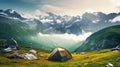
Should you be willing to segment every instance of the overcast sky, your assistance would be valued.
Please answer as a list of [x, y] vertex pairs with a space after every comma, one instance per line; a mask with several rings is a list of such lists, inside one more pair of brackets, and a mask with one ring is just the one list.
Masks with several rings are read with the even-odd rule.
[[87, 11], [88, 12], [96, 12], [100, 11], [105, 13], [118, 12], [120, 11], [120, 0], [0, 0], [0, 8], [3, 9], [13, 9], [21, 13], [25, 13], [37, 15], [42, 15], [46, 13], [44, 12], [52, 12], [56, 14], [63, 15], [80, 15]]

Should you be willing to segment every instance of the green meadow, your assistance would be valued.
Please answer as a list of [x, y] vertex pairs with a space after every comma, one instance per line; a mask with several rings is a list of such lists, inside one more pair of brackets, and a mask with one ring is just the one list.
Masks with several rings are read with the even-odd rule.
[[[6, 58], [7, 56], [12, 55], [12, 51], [11, 53], [4, 53], [0, 52], [0, 67], [107, 67], [105, 66], [109, 63], [111, 63], [115, 66], [113, 67], [119, 67], [120, 65], [120, 60], [119, 62], [116, 60], [120, 58], [120, 51], [111, 51], [107, 49], [108, 50], [94, 51], [82, 53], [71, 53], [73, 57], [71, 60], [65, 61], [64, 62], [50, 61], [46, 60], [46, 59], [50, 54], [50, 52], [48, 52], [38, 49], [34, 49], [36, 50], [41, 54], [44, 56], [41, 56], [36, 60], [19, 59], [10, 59]], [[32, 50], [32, 48], [20, 46], [19, 54], [20, 52], [21, 54], [24, 53], [28, 52], [31, 48]]]

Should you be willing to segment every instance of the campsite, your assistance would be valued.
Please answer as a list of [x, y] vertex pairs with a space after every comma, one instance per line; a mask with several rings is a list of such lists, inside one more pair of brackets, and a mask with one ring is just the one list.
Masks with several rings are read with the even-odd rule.
[[[106, 67], [104, 66], [108, 67], [105, 65], [114, 65], [114, 67], [119, 67], [120, 65], [120, 60], [119, 62], [120, 58], [120, 51], [118, 50], [112, 51], [109, 49], [98, 51], [85, 52], [77, 53], [73, 53], [69, 54], [68, 52], [69, 59], [68, 57], [69, 60], [65, 61], [52, 61], [47, 59], [52, 58], [53, 55], [54, 57], [53, 56], [54, 60], [56, 56], [58, 60], [59, 59], [61, 58], [59, 56], [61, 55], [58, 55], [59, 54], [63, 51], [64, 52], [63, 50], [66, 50], [62, 48], [55, 48], [53, 51], [49, 52], [34, 48], [27, 47], [23, 46], [19, 46], [19, 52], [17, 53], [22, 54], [24, 54], [29, 52], [30, 53], [36, 53], [36, 51], [38, 52], [39, 56], [38, 55], [37, 59], [25, 59], [17, 58], [17, 57], [10, 59], [11, 58], [7, 58], [7, 56], [13, 55], [13, 52], [9, 52], [5, 53], [1, 51], [0, 52], [0, 67], [100, 67], [98, 66]], [[61, 56], [63, 55], [65, 55], [63, 52]], [[57, 54], [57, 56], [55, 55]]]
[[0, 67], [120, 67], [120, 0], [0, 0]]

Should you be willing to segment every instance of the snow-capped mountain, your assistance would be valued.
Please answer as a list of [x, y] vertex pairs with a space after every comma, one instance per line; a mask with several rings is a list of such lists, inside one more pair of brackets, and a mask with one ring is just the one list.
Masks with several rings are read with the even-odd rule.
[[[57, 15], [53, 13], [49, 12], [47, 16], [36, 16], [36, 18], [25, 18], [23, 17], [18, 13], [17, 12], [10, 9], [6, 10], [0, 10], [0, 38], [6, 39], [7, 38], [14, 38], [19, 42], [26, 45], [27, 46], [36, 47], [41, 48], [47, 50], [51, 50], [53, 48], [57, 46], [61, 46], [66, 48], [70, 50], [73, 49], [73, 45], [75, 50], [80, 44], [75, 44], [80, 41], [81, 44], [86, 38], [93, 33], [106, 27], [117, 25], [120, 25], [120, 19], [119, 21], [120, 15], [120, 13], [113, 13], [107, 14], [100, 12], [89, 13], [85, 13], [81, 16], [69, 16], [67, 15], [63, 16]], [[14, 18], [18, 18], [18, 19], [14, 19]], [[21, 20], [18, 20], [19, 18]], [[23, 18], [25, 19], [22, 19]]]
[[114, 23], [110, 20], [112, 20], [116, 17], [120, 16], [120, 13], [114, 13], [106, 14], [101, 12], [87, 13], [88, 12], [85, 13], [81, 16], [67, 16], [69, 15], [62, 16], [51, 13], [48, 13], [48, 16], [44, 16], [44, 17], [39, 16], [39, 19], [36, 20], [40, 21], [43, 25], [43, 27], [45, 27], [43, 31], [44, 32], [48, 32], [48, 30], [50, 34], [50, 32], [52, 33], [56, 33], [56, 31], [60, 33], [65, 33], [74, 34], [78, 35], [82, 33], [82, 29], [83, 30], [87, 32], [95, 32], [101, 29], [111, 26], [120, 24], [118, 20], [118, 23], [114, 22]]
[[114, 25], [118, 25], [120, 24], [118, 20], [117, 22], [119, 23], [114, 22], [114, 24], [112, 20], [117, 17], [120, 16], [120, 13], [113, 13], [107, 14], [100, 12], [87, 13], [89, 12], [84, 13], [82, 16], [69, 16], [67, 15], [63, 16], [57, 15], [53, 13], [49, 12], [47, 14], [49, 15], [45, 16], [37, 16], [37, 18], [24, 19], [23, 18], [20, 14], [15, 11], [11, 9], [6, 9], [8, 10], [0, 10], [0, 16], [2, 16], [16, 18], [23, 19], [21, 20], [23, 23], [23, 21], [28, 24], [29, 27], [32, 28], [37, 29], [38, 32], [52, 34], [50, 33], [62, 34], [66, 33], [70, 34], [74, 34], [77, 35], [82, 34], [82, 30], [84, 30], [86, 32], [95, 32], [106, 27], [112, 26]]
[[4, 10], [0, 9], [0, 16], [2, 16], [6, 17], [19, 19], [23, 19], [23, 18], [20, 14], [15, 11], [11, 9]]

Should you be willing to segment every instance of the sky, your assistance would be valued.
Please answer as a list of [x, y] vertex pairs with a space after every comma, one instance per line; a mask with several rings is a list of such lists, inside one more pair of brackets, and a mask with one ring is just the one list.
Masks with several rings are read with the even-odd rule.
[[45, 12], [50, 12], [60, 15], [69, 15], [73, 16], [76, 15], [80, 15], [84, 13], [85, 12], [105, 12], [103, 13], [119, 12], [120, 10], [120, 0], [0, 0], [0, 9], [12, 9], [17, 11], [21, 13], [36, 15], [44, 15], [47, 13]]

